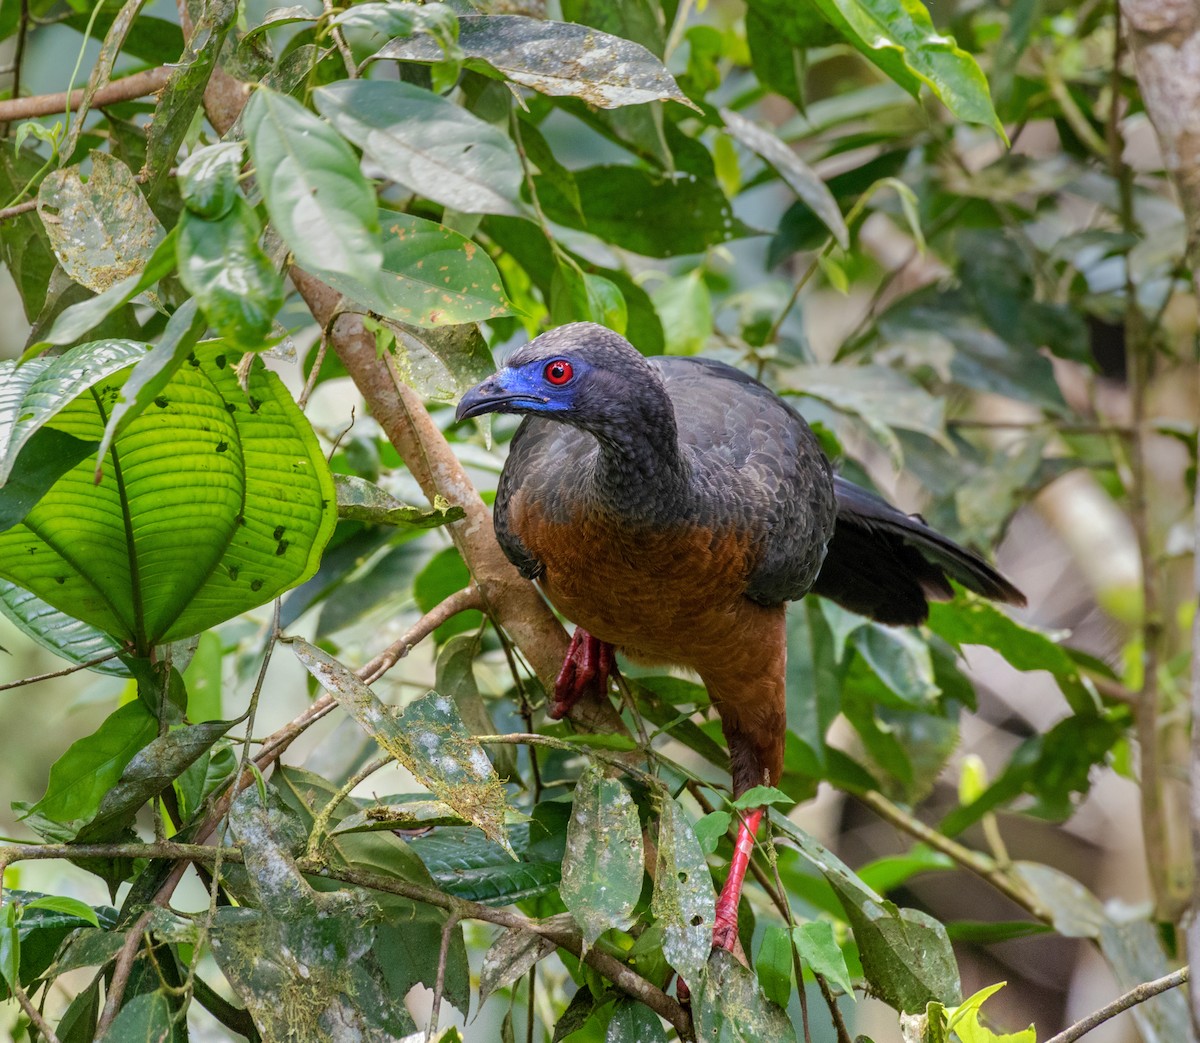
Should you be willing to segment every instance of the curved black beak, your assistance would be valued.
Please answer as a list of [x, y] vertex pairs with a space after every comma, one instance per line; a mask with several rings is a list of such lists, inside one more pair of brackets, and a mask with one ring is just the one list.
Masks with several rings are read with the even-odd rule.
[[505, 371], [501, 371], [470, 389], [462, 397], [456, 409], [455, 418], [458, 421], [492, 412], [517, 412], [528, 411], [546, 403], [548, 399], [523, 392], [510, 391], [504, 384]]

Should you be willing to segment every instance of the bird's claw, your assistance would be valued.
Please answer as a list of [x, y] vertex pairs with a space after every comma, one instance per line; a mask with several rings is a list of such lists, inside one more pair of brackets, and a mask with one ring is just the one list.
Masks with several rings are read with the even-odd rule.
[[555, 684], [554, 699], [548, 715], [553, 719], [561, 719], [583, 697], [589, 695], [601, 697], [607, 692], [609, 678], [615, 668], [613, 648], [581, 628], [576, 628]]

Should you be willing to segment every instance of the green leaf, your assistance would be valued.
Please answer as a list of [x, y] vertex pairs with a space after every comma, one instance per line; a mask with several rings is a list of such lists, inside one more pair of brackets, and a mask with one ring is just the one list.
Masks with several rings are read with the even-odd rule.
[[922, 1012], [930, 999], [949, 1004], [958, 1003], [960, 988], [957, 965], [944, 926], [919, 910], [898, 907], [865, 885], [844, 863], [816, 840], [782, 816], [772, 814], [772, 827], [790, 839], [802, 856], [821, 872], [836, 894], [853, 929], [865, 974], [874, 994], [901, 1012]]
[[832, 925], [828, 921], [814, 920], [795, 927], [791, 933], [791, 940], [800, 956], [808, 965], [813, 972], [822, 976], [843, 990], [845, 994], [853, 997], [853, 989], [843, 953], [835, 938]]
[[[334, 495], [325, 460], [312, 431], [278, 377], [254, 360], [243, 392], [231, 359], [216, 345], [197, 350], [193, 363], [179, 369], [150, 409], [137, 416], [113, 442], [99, 485], [87, 461], [70, 470], [20, 525], [0, 535], [0, 576], [24, 586], [43, 600], [131, 644], [144, 656], [153, 645], [189, 636], [262, 603], [315, 573], [321, 551], [335, 524]], [[54, 425], [80, 438], [100, 440], [107, 412], [119, 395], [117, 382], [74, 399], [56, 415]], [[57, 360], [67, 365], [77, 357], [74, 350]], [[87, 358], [91, 345], [76, 351]]]
[[922, 84], [928, 85], [954, 115], [965, 122], [990, 126], [1007, 142], [1006, 135], [992, 105], [986, 78], [973, 57], [958, 47], [953, 38], [935, 30], [926, 7], [918, 0], [812, 0], [826, 19], [861, 53], [916, 97]]
[[201, 147], [190, 153], [178, 169], [180, 192], [187, 209], [198, 216], [210, 220], [215, 220], [227, 215], [241, 195], [238, 185], [239, 174], [245, 150], [245, 141], [227, 141]]
[[174, 1038], [174, 1021], [170, 997], [164, 991], [155, 991], [135, 996], [127, 1001], [107, 1032], [99, 1039], [113, 1043], [139, 1043], [144, 1040], [148, 1043], [163, 1043]]
[[535, 179], [542, 207], [550, 218], [566, 226], [587, 231], [604, 240], [645, 256], [664, 257], [705, 251], [708, 246], [758, 233], [735, 217], [727, 198], [715, 182], [689, 175], [663, 176], [640, 168], [614, 165], [586, 168], [573, 173], [584, 208], [582, 221], [555, 183], [541, 176]]
[[795, 1032], [785, 1012], [764, 996], [753, 973], [736, 960], [726, 949], [716, 949], [712, 953], [699, 995], [693, 1002], [697, 1038], [710, 1043], [778, 1043], [795, 1038]]
[[768, 925], [765, 930], [755, 962], [755, 969], [759, 983], [768, 999], [785, 1010], [790, 999], [795, 976], [792, 955], [792, 943], [787, 930], [775, 925]]
[[342, 664], [323, 651], [298, 638], [292, 641], [293, 650], [307, 670], [329, 691], [371, 737], [445, 803], [481, 829], [491, 839], [511, 851], [503, 824], [508, 806], [503, 787], [484, 751], [467, 731], [450, 700], [434, 691], [411, 703], [398, 715], [379, 701], [372, 691]]
[[[220, 909], [211, 934], [212, 951], [223, 974], [253, 1015], [265, 1039], [328, 1037], [328, 1025], [337, 1025], [346, 1038], [370, 1040], [397, 1038], [416, 1028], [403, 1005], [403, 994], [392, 993], [372, 952], [382, 911], [365, 893], [355, 890], [317, 891], [301, 876], [290, 852], [276, 831], [281, 827], [251, 789], [231, 809], [231, 820], [244, 860], [249, 893], [240, 894], [241, 906]], [[292, 996], [297, 1002], [280, 1002]]]
[[97, 842], [114, 837], [131, 824], [141, 807], [158, 796], [216, 743], [232, 727], [233, 721], [209, 721], [176, 728], [156, 737], [131, 758], [116, 782], [103, 797], [90, 820], [79, 829], [74, 839], [81, 843]]
[[93, 819], [109, 791], [117, 784], [126, 767], [142, 749], [154, 739], [158, 731], [158, 722], [138, 699], [121, 707], [109, 716], [95, 732], [78, 740], [51, 766], [46, 793], [37, 803], [22, 810], [21, 818], [43, 836], [56, 841], [72, 840], [83, 826]]
[[[659, 59], [642, 45], [582, 25], [538, 19], [518, 15], [460, 16], [458, 42], [469, 66], [495, 71], [510, 81], [552, 96], [577, 96], [596, 108], [607, 109], [672, 99], [694, 108]], [[390, 42], [376, 54], [375, 58], [437, 63], [445, 57], [440, 45], [425, 36]]]
[[21, 450], [5, 483], [0, 489], [0, 533], [20, 523], [63, 474], [94, 452], [97, 445], [51, 427], [42, 427], [36, 431]]
[[24, 909], [44, 909], [62, 913], [86, 921], [94, 926], [99, 928], [99, 920], [95, 911], [92, 907], [81, 901], [67, 896], [55, 895], [47, 895], [25, 904]]
[[696, 268], [680, 277], [667, 279], [655, 285], [651, 296], [655, 307], [662, 319], [667, 353], [690, 355], [703, 351], [713, 331], [713, 305], [702, 269]]
[[656, 921], [663, 929], [663, 953], [670, 965], [687, 981], [697, 981], [704, 970], [712, 944], [712, 931], [715, 920], [715, 897], [703, 850], [683, 809], [672, 799], [664, 796], [659, 821], [657, 867], [651, 910]]
[[917, 707], [931, 704], [941, 692], [934, 679], [933, 664], [928, 644], [913, 630], [892, 628], [869, 622], [852, 632], [850, 642], [887, 688], [909, 706]]
[[1099, 709], [1098, 699], [1081, 677], [1074, 661], [1066, 650], [1046, 635], [1022, 625], [990, 603], [980, 598], [965, 599], [960, 597], [952, 604], [932, 604], [928, 624], [934, 632], [957, 648], [969, 644], [983, 645], [996, 651], [1016, 669], [1024, 671], [1045, 670], [1051, 673], [1074, 713], [1093, 717]]
[[667, 1043], [667, 1036], [662, 1026], [659, 1016], [644, 1005], [632, 999], [623, 999], [617, 1003], [615, 1010], [606, 1030], [605, 1043]]
[[10, 899], [0, 910], [0, 973], [10, 990], [20, 986], [20, 937], [18, 931], [18, 906]]
[[795, 804], [794, 798], [775, 787], [759, 785], [751, 788], [731, 803], [732, 807], [739, 810], [749, 810], [769, 805], [780, 804], [790, 806]]
[[62, 268], [75, 280], [98, 294], [141, 272], [165, 232], [149, 207], [127, 165], [108, 153], [95, 151], [91, 153], [91, 172], [85, 182], [79, 165], [53, 171], [42, 181], [38, 194], [38, 211]]
[[263, 87], [255, 91], [242, 115], [251, 157], [272, 223], [302, 267], [318, 275], [346, 276], [366, 287], [374, 287], [383, 258], [375, 193], [360, 172], [356, 158], [342, 138], [327, 124], [290, 97]]
[[560, 895], [582, 930], [585, 946], [590, 946], [607, 929], [628, 927], [642, 887], [643, 865], [643, 842], [637, 809], [624, 785], [617, 779], [609, 779], [594, 765], [589, 765], [576, 786], [563, 863]]
[[561, 842], [553, 860], [550, 854], [530, 846], [531, 826], [518, 823], [509, 827], [508, 838], [521, 861], [515, 861], [507, 849], [485, 838], [476, 829], [444, 827], [410, 839], [409, 846], [421, 859], [437, 886], [457, 897], [494, 906], [501, 906], [551, 893], [561, 879]]
[[850, 245], [849, 233], [834, 195], [812, 168], [802, 161], [796, 153], [773, 133], [729, 109], [720, 109], [719, 113], [726, 127], [734, 138], [770, 164], [796, 194], [823, 222], [843, 250], [848, 250]]
[[343, 135], [386, 171], [388, 177], [422, 196], [450, 208], [469, 213], [523, 214], [519, 195], [524, 176], [516, 149], [507, 134], [456, 104], [432, 92], [401, 81], [344, 80], [318, 89], [313, 95], [317, 109]]
[[234, 348], [255, 351], [265, 347], [275, 315], [283, 303], [285, 294], [282, 279], [259, 244], [260, 226], [253, 210], [244, 199], [238, 198], [232, 208], [222, 217], [210, 221], [185, 210], [180, 219], [177, 249], [179, 279], [202, 308], [210, 326]]
[[721, 811], [715, 811], [701, 817], [695, 824], [694, 829], [703, 852], [707, 855], [714, 853], [720, 840], [727, 834], [732, 822], [732, 816], [729, 812]]
[[415, 507], [403, 503], [376, 485], [356, 475], [334, 474], [339, 518], [359, 521], [370, 524], [387, 525], [424, 529], [438, 527], [462, 519], [465, 515], [463, 508], [456, 505], [443, 504], [428, 508]]

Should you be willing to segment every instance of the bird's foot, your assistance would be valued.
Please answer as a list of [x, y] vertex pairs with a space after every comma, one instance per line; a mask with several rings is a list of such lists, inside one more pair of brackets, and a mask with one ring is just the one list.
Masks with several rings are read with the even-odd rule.
[[554, 699], [548, 715], [554, 719], [559, 719], [566, 715], [575, 704], [586, 695], [602, 696], [607, 692], [609, 677], [616, 668], [613, 646], [596, 638], [582, 628], [576, 628], [560, 672], [555, 682]]
[[728, 875], [717, 901], [713, 937], [713, 949], [723, 948], [745, 962], [745, 958], [738, 937], [738, 910], [743, 885], [754, 843], [754, 839], [763, 814], [763, 808], [757, 808], [747, 814], [740, 823]]

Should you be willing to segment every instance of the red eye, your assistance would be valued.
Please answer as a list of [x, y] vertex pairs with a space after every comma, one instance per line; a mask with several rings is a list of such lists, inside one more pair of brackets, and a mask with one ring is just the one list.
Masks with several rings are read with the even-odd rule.
[[550, 383], [557, 386], [566, 385], [573, 377], [573, 367], [569, 361], [562, 359], [557, 359], [547, 364], [544, 369], [544, 377]]

